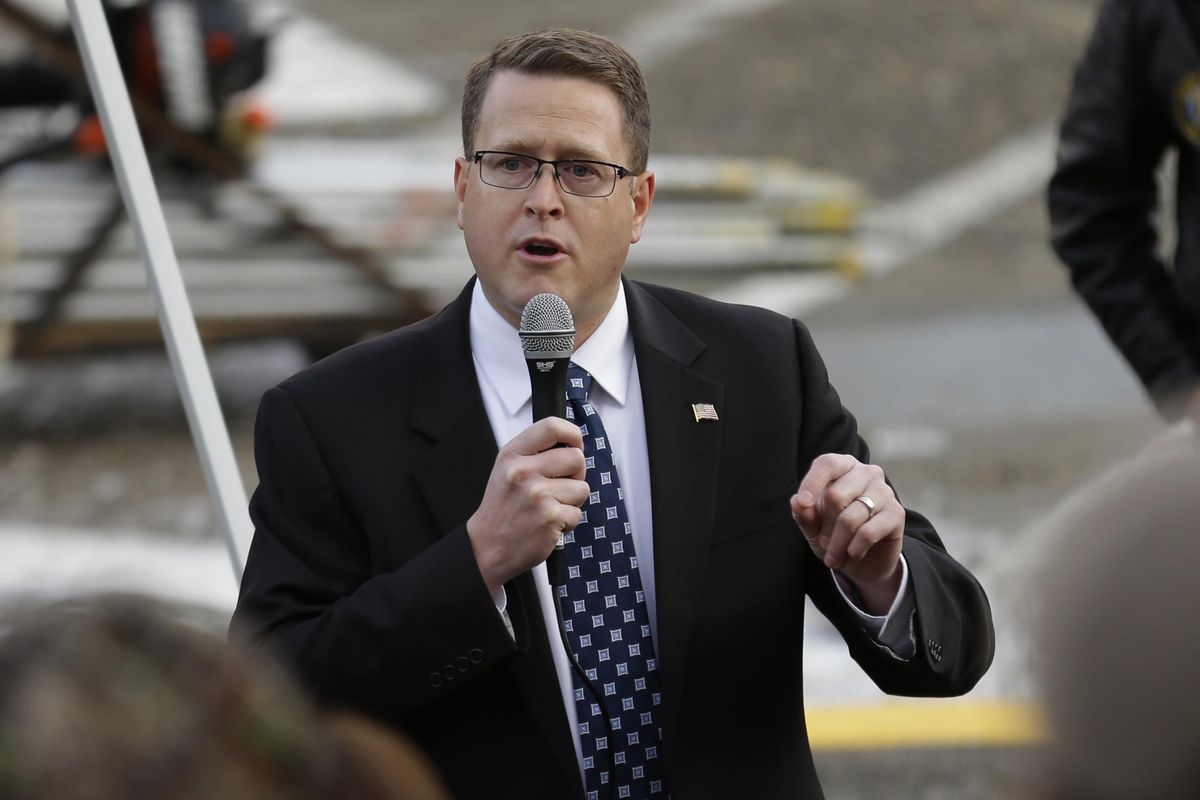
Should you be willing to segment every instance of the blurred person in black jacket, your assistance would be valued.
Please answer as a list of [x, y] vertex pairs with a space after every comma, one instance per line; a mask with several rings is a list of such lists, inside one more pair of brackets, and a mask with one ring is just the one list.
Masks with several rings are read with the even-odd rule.
[[237, 650], [202, 628], [198, 612], [132, 596], [105, 596], [11, 608], [0, 617], [0, 796], [9, 800], [123, 800], [128, 797], [161, 800], [279, 800], [353, 798], [365, 800], [443, 800], [447, 797], [422, 755], [375, 724], [351, 715], [321, 718], [289, 679], [263, 656]]
[[[1060, 137], [1056, 170], [1047, 189], [1053, 248], [1071, 271], [1072, 281], [1167, 419], [1200, 418], [1200, 0], [1104, 0], [1090, 41], [1076, 73]], [[1179, 154], [1175, 194], [1178, 242], [1171, 265], [1160, 256], [1159, 197], [1156, 173], [1167, 152]]]

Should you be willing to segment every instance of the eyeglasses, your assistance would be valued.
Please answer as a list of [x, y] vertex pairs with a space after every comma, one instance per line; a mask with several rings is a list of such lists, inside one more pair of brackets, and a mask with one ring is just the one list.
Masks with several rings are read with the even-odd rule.
[[619, 165], [600, 161], [572, 159], [546, 160], [524, 154], [502, 151], [481, 150], [473, 153], [473, 161], [479, 165], [479, 177], [486, 184], [500, 188], [520, 190], [530, 187], [539, 176], [543, 165], [550, 165], [560, 187], [567, 193], [579, 196], [596, 198], [610, 196], [614, 190], [617, 180], [632, 175], [631, 171]]

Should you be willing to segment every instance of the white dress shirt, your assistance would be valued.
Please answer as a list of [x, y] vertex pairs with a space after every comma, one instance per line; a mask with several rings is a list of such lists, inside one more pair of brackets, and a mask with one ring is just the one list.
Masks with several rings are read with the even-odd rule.
[[[602, 323], [574, 353], [571, 360], [594, 377], [588, 399], [604, 421], [624, 496], [650, 620], [652, 638], [658, 648], [652, 515], [649, 466], [642, 398], [623, 285], [619, 286], [616, 300]], [[499, 449], [532, 423], [532, 391], [518, 332], [491, 307], [477, 281], [474, 287], [470, 311], [469, 333], [474, 363], [485, 409]], [[896, 601], [886, 617], [874, 617], [858, 609], [843, 590], [843, 597], [862, 620], [865, 628], [897, 658], [911, 658], [916, 651], [910, 624], [915, 605], [908, 586], [908, 568], [902, 557], [902, 582]], [[544, 563], [532, 568], [562, 696], [571, 731], [578, 730], [570, 663], [561, 643], [552, 591]], [[495, 601], [507, 624], [506, 601], [502, 588]], [[579, 738], [573, 735], [578, 760], [582, 763]]]

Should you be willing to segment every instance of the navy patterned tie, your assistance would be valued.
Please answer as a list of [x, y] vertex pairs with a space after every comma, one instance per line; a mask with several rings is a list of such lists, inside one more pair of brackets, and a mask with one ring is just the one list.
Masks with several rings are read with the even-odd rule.
[[[578, 527], [564, 535], [565, 584], [556, 588], [568, 639], [599, 698], [572, 672], [588, 800], [609, 796], [617, 798], [667, 798], [660, 746], [661, 694], [647, 608], [623, 495], [608, 438], [599, 416], [586, 399], [593, 377], [573, 363], [568, 370], [567, 416], [581, 426], [590, 495]], [[601, 702], [611, 724], [611, 740], [607, 734]], [[615, 791], [609, 792], [608, 781], [615, 781]], [[608, 775], [610, 762], [616, 775]]]

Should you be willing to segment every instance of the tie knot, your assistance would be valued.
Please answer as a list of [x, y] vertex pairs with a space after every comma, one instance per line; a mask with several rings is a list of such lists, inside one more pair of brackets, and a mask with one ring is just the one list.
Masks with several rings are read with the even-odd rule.
[[567, 385], [567, 395], [569, 399], [582, 402], [586, 400], [592, 384], [592, 377], [588, 372], [572, 362], [568, 366]]

